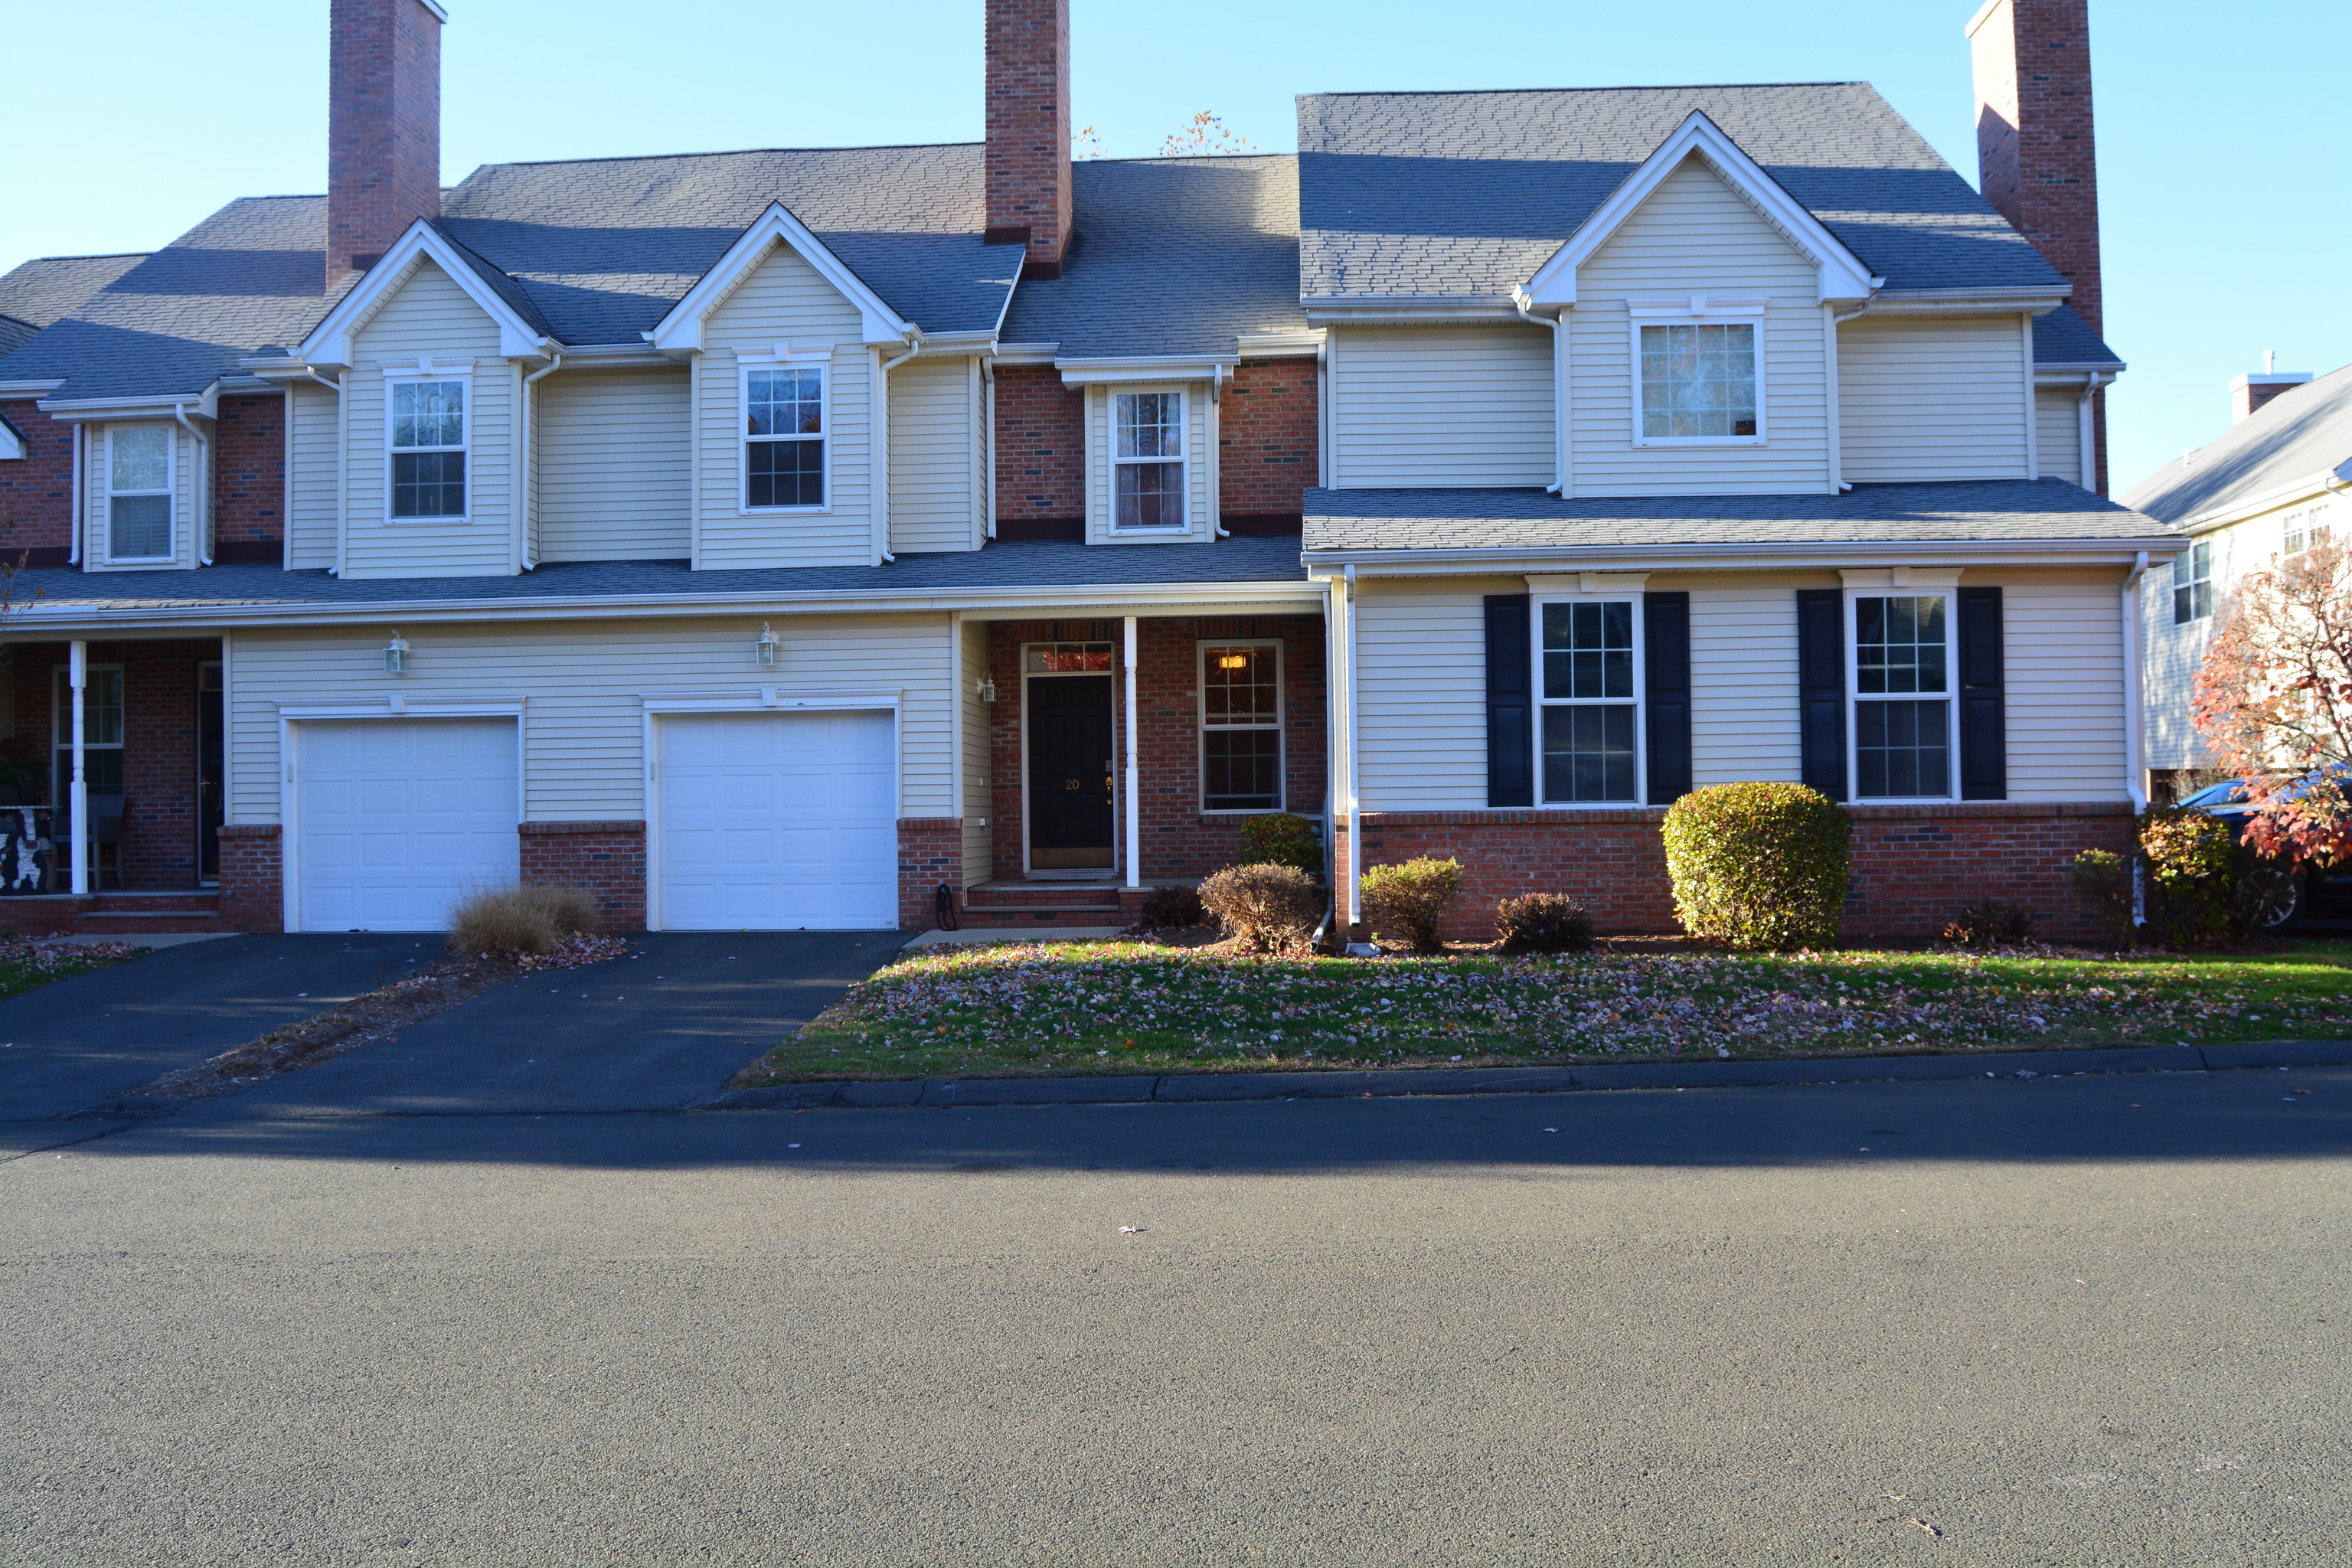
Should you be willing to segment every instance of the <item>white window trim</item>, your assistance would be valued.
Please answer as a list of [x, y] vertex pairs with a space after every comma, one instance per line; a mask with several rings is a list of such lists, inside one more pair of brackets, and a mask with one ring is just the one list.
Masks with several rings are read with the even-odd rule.
[[[159, 426], [144, 423], [110, 426], [107, 429], [105, 489], [106, 505], [99, 523], [104, 560], [106, 564], [142, 564], [176, 562], [180, 512], [177, 504], [179, 428], [171, 425]], [[113, 499], [118, 495], [145, 497], [159, 494], [165, 496], [169, 513], [167, 551], [161, 555], [121, 556], [114, 554], [111, 523]], [[115, 437], [126, 431], [159, 428], [165, 432], [166, 468], [164, 488], [160, 491], [149, 489], [119, 491], [115, 489], [116, 464], [114, 455]]]
[[[1191, 486], [1192, 435], [1190, 426], [1193, 405], [1188, 387], [1181, 385], [1113, 385], [1107, 390], [1105, 435], [1107, 503], [1106, 531], [1115, 535], [1168, 536], [1192, 531], [1193, 500]], [[1181, 446], [1175, 463], [1179, 472], [1178, 487], [1183, 519], [1181, 523], [1122, 526], [1118, 521], [1117, 473], [1121, 466], [1165, 465], [1168, 458], [1122, 458], [1118, 454], [1118, 400], [1123, 395], [1172, 395], [1178, 399], [1176, 426]]]
[[[1531, 592], [1530, 600], [1531, 691], [1534, 699], [1531, 741], [1535, 809], [1622, 810], [1643, 807], [1648, 797], [1645, 629], [1643, 594], [1637, 587], [1629, 591], [1613, 585], [1591, 592]], [[1544, 710], [1549, 708], [1627, 706], [1635, 709], [1635, 775], [1633, 798], [1627, 800], [1598, 801], [1550, 800], [1545, 787]], [[1544, 683], [1543, 609], [1549, 604], [1601, 604], [1625, 602], [1632, 605], [1633, 688], [1631, 699], [1552, 699], [1546, 695]]]
[[[822, 515], [833, 512], [835, 495], [834, 462], [835, 442], [831, 406], [833, 345], [775, 344], [766, 348], [736, 348], [738, 405], [734, 427], [739, 486], [738, 510], [741, 516]], [[792, 437], [753, 437], [749, 435], [749, 384], [752, 373], [786, 366], [815, 366], [820, 372], [820, 431], [817, 437], [824, 450], [820, 481], [824, 500], [817, 506], [754, 507], [749, 501], [749, 449], [753, 443], [769, 444]]]
[[[2174, 558], [2170, 625], [2176, 627], [2190, 626], [2211, 617], [2213, 539], [2196, 540]], [[2179, 613], [2179, 595], [2184, 587], [2190, 588], [2192, 614], [2184, 619]], [[2182, 577], [2181, 569], [2185, 563], [2191, 574], [2197, 571], [2196, 553], [2200, 548], [2206, 552], [2204, 574]], [[2200, 585], [2205, 586], [2205, 605], [2201, 611], [2196, 610], [2194, 589]]]
[[[1763, 297], [1690, 295], [1671, 300], [1629, 300], [1629, 375], [1632, 445], [1638, 447], [1760, 447], [1768, 444], [1769, 435], [1766, 406], [1766, 300]], [[1643, 433], [1643, 398], [1641, 333], [1644, 326], [1745, 323], [1755, 327], [1755, 406], [1757, 432], [1754, 436], [1693, 437], [1647, 437]]]
[[[1904, 804], [1958, 802], [1961, 781], [1958, 692], [1957, 574], [1938, 574], [1932, 579], [1879, 584], [1846, 585], [1843, 624], [1846, 700], [1847, 775], [1853, 802]], [[1945, 601], [1945, 690], [1941, 692], [1862, 694], [1859, 690], [1859, 641], [1858, 600], [1863, 597], [1939, 597]], [[1948, 792], [1933, 795], [1864, 795], [1860, 790], [1858, 709], [1863, 703], [1939, 700], [1946, 704]]]
[[[1202, 816], [1244, 816], [1287, 810], [1287, 752], [1286, 699], [1280, 638], [1199, 639], [1196, 643], [1196, 747], [1200, 811]], [[1275, 668], [1275, 719], [1271, 724], [1219, 724], [1213, 727], [1221, 731], [1272, 731], [1277, 738], [1276, 804], [1271, 806], [1211, 808], [1208, 805], [1205, 737], [1213, 728], [1206, 714], [1207, 654], [1211, 647], [1266, 649], [1273, 653]]]
[[[383, 521], [390, 526], [411, 527], [471, 523], [473, 518], [471, 502], [477, 472], [471, 439], [475, 428], [477, 409], [472, 361], [440, 363], [425, 356], [413, 364], [383, 366]], [[461, 514], [424, 517], [396, 517], [393, 514], [394, 479], [394, 384], [401, 382], [457, 381], [463, 384], [462, 443], [457, 449], [464, 457], [464, 510]], [[453, 448], [399, 448], [399, 450], [448, 451]]]

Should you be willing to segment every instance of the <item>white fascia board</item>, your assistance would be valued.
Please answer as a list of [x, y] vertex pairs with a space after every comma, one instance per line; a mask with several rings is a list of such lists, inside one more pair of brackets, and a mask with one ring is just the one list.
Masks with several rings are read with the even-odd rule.
[[924, 357], [993, 353], [996, 348], [996, 332], [987, 330], [973, 330], [952, 332], [925, 332], [924, 337]]
[[564, 345], [562, 352], [566, 366], [588, 364], [624, 366], [675, 367], [677, 362], [671, 356], [662, 353], [641, 339], [626, 342]]
[[787, 245], [861, 311], [864, 340], [869, 344], [904, 342], [915, 334], [914, 324], [905, 321], [782, 204], [773, 202], [645, 337], [656, 349], [670, 354], [702, 351], [704, 324], [709, 314], [743, 281], [776, 243]]
[[2335, 469], [2321, 469], [2214, 510], [2193, 515], [2179, 525], [2186, 533], [2202, 533], [2326, 493], [2340, 493]]
[[1526, 283], [1525, 292], [1536, 305], [1567, 307], [1576, 304], [1576, 272], [1687, 157], [1696, 154], [1817, 267], [1821, 300], [1865, 300], [1884, 281], [1703, 113], [1694, 110]]
[[2038, 316], [2047, 314], [2073, 295], [2071, 283], [2016, 287], [1880, 290], [1864, 313], [1876, 315], [1956, 313], [2027, 313]]
[[1058, 342], [1000, 342], [992, 356], [1000, 365], [1051, 365], [1058, 353]]
[[2144, 550], [2154, 559], [2169, 559], [2187, 546], [2184, 538], [2168, 535], [2131, 539], [1919, 542], [1806, 542], [1778, 544], [1570, 546], [1549, 549], [1475, 549], [1413, 551], [1316, 551], [1304, 556], [1309, 574], [1355, 567], [1361, 577], [1549, 574], [1584, 570], [1707, 571], [1851, 565], [1858, 562], [1885, 565], [2014, 565], [2128, 564]]
[[1090, 384], [1209, 381], [1229, 373], [1240, 363], [1238, 354], [1202, 356], [1129, 356], [1089, 358], [1058, 358], [1053, 362], [1066, 387]]
[[186, 411], [198, 417], [212, 418], [215, 413], [220, 384], [216, 381], [199, 392], [51, 401], [44, 400], [36, 405], [59, 422], [75, 423], [175, 417], [178, 412]]
[[2037, 386], [2075, 386], [2088, 380], [2108, 381], [2128, 366], [2112, 363], [2037, 363], [2034, 368]]
[[1311, 356], [1320, 352], [1328, 338], [1328, 331], [1318, 327], [1301, 331], [1246, 332], [1237, 335], [1238, 356], [1244, 360]]
[[0, 460], [24, 460], [26, 456], [26, 447], [23, 437], [14, 426], [4, 418], [0, 418]]
[[499, 329], [501, 355], [510, 358], [542, 356], [556, 345], [524, 320], [480, 278], [469, 261], [427, 222], [420, 219], [413, 223], [371, 270], [333, 308], [295, 351], [305, 363], [341, 366], [353, 363], [352, 335], [405, 283], [417, 264], [427, 258], [434, 261]]
[[1302, 300], [1310, 330], [1322, 331], [1337, 325], [1467, 324], [1517, 323], [1521, 320], [1513, 296], [1475, 296], [1309, 298]]
[[0, 382], [0, 400], [16, 400], [42, 397], [64, 385], [65, 382], [62, 378], [53, 379], [8, 381]]

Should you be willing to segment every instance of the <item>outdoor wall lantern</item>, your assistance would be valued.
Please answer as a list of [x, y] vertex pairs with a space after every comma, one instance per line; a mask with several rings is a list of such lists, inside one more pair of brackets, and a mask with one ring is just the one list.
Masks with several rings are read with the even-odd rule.
[[769, 624], [763, 623], [761, 631], [755, 644], [755, 653], [758, 665], [764, 669], [775, 668], [782, 643]]
[[398, 676], [407, 673], [409, 644], [396, 629], [383, 650], [384, 669], [387, 674]]
[[982, 675], [975, 680], [975, 692], [979, 700], [984, 703], [992, 703], [996, 699], [997, 693], [995, 685], [992, 679]]

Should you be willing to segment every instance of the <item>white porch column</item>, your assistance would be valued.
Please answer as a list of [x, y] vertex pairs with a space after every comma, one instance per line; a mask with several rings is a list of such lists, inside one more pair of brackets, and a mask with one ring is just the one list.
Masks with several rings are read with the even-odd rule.
[[1347, 761], [1345, 805], [1349, 829], [1347, 921], [1350, 933], [1362, 919], [1360, 884], [1362, 870], [1362, 836], [1359, 773], [1360, 753], [1357, 733], [1357, 621], [1356, 568], [1351, 563], [1345, 567], [1340, 600], [1345, 607], [1343, 645], [1344, 654], [1344, 679], [1340, 686]]
[[68, 672], [70, 694], [71, 771], [68, 805], [70, 815], [69, 852], [71, 858], [70, 892], [79, 897], [89, 892], [89, 843], [86, 772], [86, 715], [87, 642], [79, 639], [70, 642]]
[[1124, 618], [1125, 705], [1125, 831], [1128, 888], [1139, 888], [1141, 865], [1137, 682], [1138, 618], [1132, 616]]

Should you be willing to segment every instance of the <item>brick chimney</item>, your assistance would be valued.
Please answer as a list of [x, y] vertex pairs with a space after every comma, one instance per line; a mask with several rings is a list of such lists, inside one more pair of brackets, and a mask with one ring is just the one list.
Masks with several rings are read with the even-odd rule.
[[435, 0], [331, 0], [330, 155], [326, 281], [331, 289], [350, 272], [370, 268], [414, 221], [440, 213], [439, 153], [439, 46], [446, 12]]
[[2087, 0], [1988, 0], [1969, 24], [1975, 91], [1981, 194], [2074, 285], [2071, 304], [2097, 331], [2103, 320]]
[[2263, 356], [2265, 369], [2260, 374], [2242, 374], [2231, 382], [2233, 424], [2243, 422], [2273, 399], [2296, 386], [2310, 383], [2314, 378], [2312, 373], [2275, 372], [2275, 351], [2266, 351]]
[[1069, 0], [986, 0], [985, 153], [986, 223], [989, 244], [1026, 240], [1024, 278], [1058, 278], [1071, 227], [1072, 204]]

